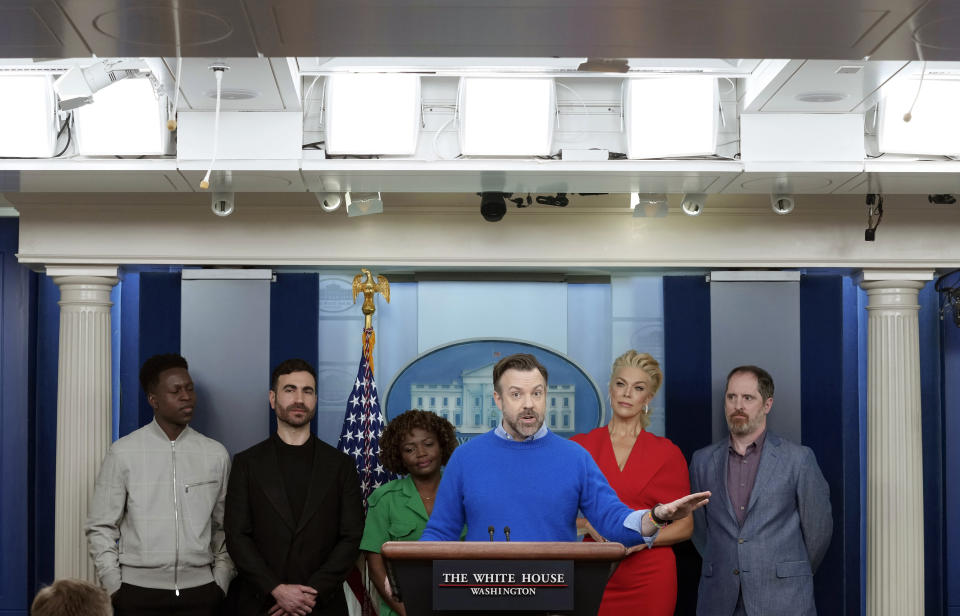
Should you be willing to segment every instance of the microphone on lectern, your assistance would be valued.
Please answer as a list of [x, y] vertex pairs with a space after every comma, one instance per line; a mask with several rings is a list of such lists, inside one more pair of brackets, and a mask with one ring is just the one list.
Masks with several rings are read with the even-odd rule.
[[510, 542], [510, 529], [509, 525], [504, 527], [504, 532], [506, 540], [506, 541]]
[[488, 527], [489, 538], [491, 542], [494, 541], [494, 537], [495, 529], [492, 525]]

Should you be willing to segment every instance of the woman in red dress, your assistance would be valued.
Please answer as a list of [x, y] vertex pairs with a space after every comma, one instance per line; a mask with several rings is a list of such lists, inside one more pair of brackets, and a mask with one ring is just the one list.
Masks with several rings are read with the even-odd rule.
[[[653, 435], [644, 429], [650, 424], [649, 403], [661, 385], [663, 376], [657, 361], [651, 355], [630, 350], [615, 360], [608, 388], [612, 410], [610, 424], [585, 434], [575, 435], [572, 439], [587, 449], [622, 501], [633, 509], [649, 509], [660, 503], [670, 502], [690, 492], [688, 469], [683, 453], [670, 440]], [[689, 539], [693, 530], [693, 517], [688, 516], [661, 529], [651, 549], [642, 544], [631, 549], [607, 584], [599, 612], [600, 616], [616, 616], [624, 614], [641, 614], [649, 616], [666, 616], [674, 614], [677, 591], [676, 564], [673, 550], [666, 546]], [[585, 518], [578, 519], [578, 530], [588, 535], [585, 540], [603, 541]]]

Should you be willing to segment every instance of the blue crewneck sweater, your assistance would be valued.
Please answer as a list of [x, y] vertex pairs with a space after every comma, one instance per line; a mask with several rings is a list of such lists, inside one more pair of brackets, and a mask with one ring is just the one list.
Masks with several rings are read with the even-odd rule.
[[580, 509], [600, 534], [612, 541], [634, 546], [642, 541], [641, 535], [623, 526], [623, 521], [633, 511], [621, 502], [586, 449], [551, 432], [542, 438], [524, 441], [511, 441], [500, 438], [490, 431], [471, 440], [456, 449], [445, 469], [433, 511], [421, 540], [457, 540], [465, 523], [468, 541], [489, 541], [488, 526], [495, 527], [495, 540], [504, 541], [504, 526], [510, 526], [512, 541], [575, 541], [577, 537], [575, 520]]

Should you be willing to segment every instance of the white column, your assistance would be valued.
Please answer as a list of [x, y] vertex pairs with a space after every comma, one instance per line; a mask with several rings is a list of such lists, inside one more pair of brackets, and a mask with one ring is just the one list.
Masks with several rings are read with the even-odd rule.
[[111, 289], [117, 282], [117, 266], [105, 267], [47, 267], [47, 273], [61, 289], [58, 374], [55, 509], [55, 575], [57, 579], [69, 577], [96, 581], [95, 571], [89, 554], [83, 529], [97, 473], [111, 441], [112, 393], [111, 368]]
[[867, 389], [867, 600], [866, 612], [868, 616], [898, 616], [924, 613], [924, 574], [921, 410], [918, 311], [918, 291], [933, 277], [933, 272], [864, 271], [861, 285], [868, 294]]

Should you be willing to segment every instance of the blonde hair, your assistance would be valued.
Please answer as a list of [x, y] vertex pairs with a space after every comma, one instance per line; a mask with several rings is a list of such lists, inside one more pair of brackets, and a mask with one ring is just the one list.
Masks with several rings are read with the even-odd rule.
[[[618, 372], [621, 368], [632, 367], [642, 369], [650, 378], [648, 393], [651, 399], [655, 396], [664, 379], [659, 362], [647, 353], [640, 353], [632, 349], [619, 356], [614, 362], [611, 371], [611, 377], [607, 387], [612, 386]], [[648, 413], [644, 413], [639, 416], [641, 425], [645, 430], [650, 425], [650, 417]]]

